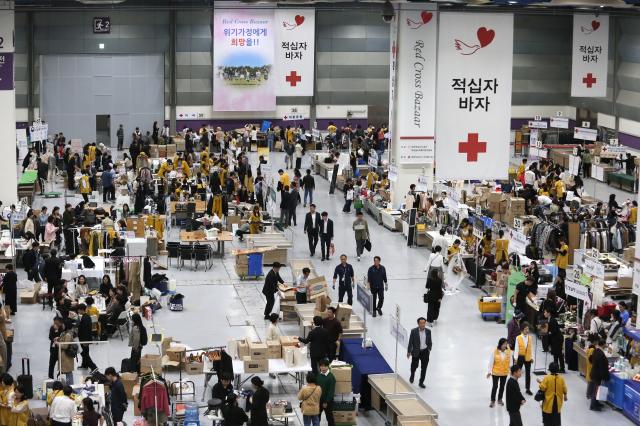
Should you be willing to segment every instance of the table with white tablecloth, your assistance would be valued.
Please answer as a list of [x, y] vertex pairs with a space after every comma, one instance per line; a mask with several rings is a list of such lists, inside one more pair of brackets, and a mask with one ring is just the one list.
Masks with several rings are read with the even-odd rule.
[[[90, 256], [90, 258], [93, 262], [95, 266], [92, 268], [86, 268], [83, 266], [83, 262], [81, 258], [73, 259], [75, 260], [65, 261], [62, 271], [62, 279], [69, 281], [77, 278], [78, 276], [83, 275], [87, 278], [87, 281], [91, 288], [95, 288], [99, 287], [99, 283], [105, 273], [105, 258], [98, 256]], [[95, 280], [89, 279], [97, 279], [98, 283], [96, 287], [95, 284]], [[90, 283], [92, 280], [94, 283]]]
[[[305, 374], [311, 371], [311, 364], [309, 360], [304, 364], [299, 366], [298, 365], [289, 367], [285, 363], [284, 359], [268, 359], [268, 371], [263, 373], [245, 373], [244, 368], [244, 361], [237, 359], [233, 359], [234, 383], [235, 389], [240, 389], [243, 384], [249, 380], [256, 374], [289, 374], [295, 379], [300, 389], [305, 382]], [[248, 374], [247, 378], [241, 379], [244, 374]]]

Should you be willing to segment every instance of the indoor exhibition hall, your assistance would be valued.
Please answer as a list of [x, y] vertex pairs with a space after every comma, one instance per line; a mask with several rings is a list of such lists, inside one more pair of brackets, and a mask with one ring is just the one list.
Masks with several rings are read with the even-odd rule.
[[0, 0], [0, 426], [615, 426], [640, 425], [640, 244], [636, 244], [640, 163], [640, 0]]

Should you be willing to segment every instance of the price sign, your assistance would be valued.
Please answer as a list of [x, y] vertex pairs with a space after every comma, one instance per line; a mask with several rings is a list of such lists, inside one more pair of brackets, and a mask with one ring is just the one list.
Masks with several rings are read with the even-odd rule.
[[528, 127], [530, 128], [543, 129], [547, 129], [548, 127], [548, 122], [544, 121], [540, 121], [539, 116], [536, 117], [538, 118], [534, 121], [529, 121], [528, 123]]
[[417, 189], [424, 192], [431, 191], [433, 188], [433, 178], [425, 175], [419, 175], [418, 178]]
[[522, 220], [523, 219], [518, 218], [514, 218], [514, 223], [513, 221], [514, 229], [521, 231], [523, 227]]
[[376, 168], [378, 165], [378, 161], [377, 157], [369, 156], [368, 159], [368, 163], [369, 167]]
[[582, 263], [584, 273], [604, 280], [605, 270], [604, 265], [597, 260], [597, 258], [590, 257], [585, 255], [583, 259], [583, 265]]
[[527, 243], [528, 245], [527, 237], [523, 233], [516, 230], [509, 230], [510, 244], [510, 250], [516, 252], [520, 254], [525, 254]]
[[481, 228], [475, 227], [473, 229], [473, 235], [477, 238], [482, 238], [483, 236], [483, 231]]
[[398, 175], [398, 171], [397, 166], [389, 165], [388, 174], [388, 179], [392, 182], [397, 182]]

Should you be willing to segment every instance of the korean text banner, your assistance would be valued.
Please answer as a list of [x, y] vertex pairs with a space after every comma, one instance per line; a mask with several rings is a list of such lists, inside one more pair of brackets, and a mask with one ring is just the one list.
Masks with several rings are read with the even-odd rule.
[[437, 99], [438, 105], [436, 116], [436, 179], [505, 179], [508, 175], [511, 106], [513, 47], [513, 14], [465, 13], [441, 13], [439, 22]]
[[275, 111], [276, 105], [275, 83], [273, 78], [274, 70], [274, 10], [238, 9], [225, 9], [223, 10], [214, 10], [214, 51], [213, 102], [215, 111]]
[[596, 16], [591, 14], [573, 15], [573, 42], [572, 65], [571, 97], [605, 97], [607, 88], [608, 66], [609, 20], [607, 15]]
[[313, 96], [314, 82], [315, 24], [315, 9], [277, 9], [275, 13], [276, 36], [275, 51], [275, 71], [276, 91], [278, 96]]
[[400, 10], [398, 22], [398, 38], [396, 46], [396, 71], [395, 75], [396, 93], [396, 125], [392, 132], [394, 143], [398, 148], [398, 164], [418, 164], [433, 163], [434, 159], [435, 112], [436, 92], [437, 24], [436, 12], [427, 10]]

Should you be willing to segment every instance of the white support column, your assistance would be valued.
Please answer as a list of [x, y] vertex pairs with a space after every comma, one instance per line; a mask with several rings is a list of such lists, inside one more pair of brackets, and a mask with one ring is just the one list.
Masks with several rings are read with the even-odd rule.
[[17, 202], [17, 177], [16, 154], [16, 121], [14, 75], [13, 68], [15, 47], [14, 40], [14, 29], [15, 23], [13, 2], [0, 2], [0, 134], [0, 176], [1, 180], [0, 189], [0, 200], [6, 205]]

